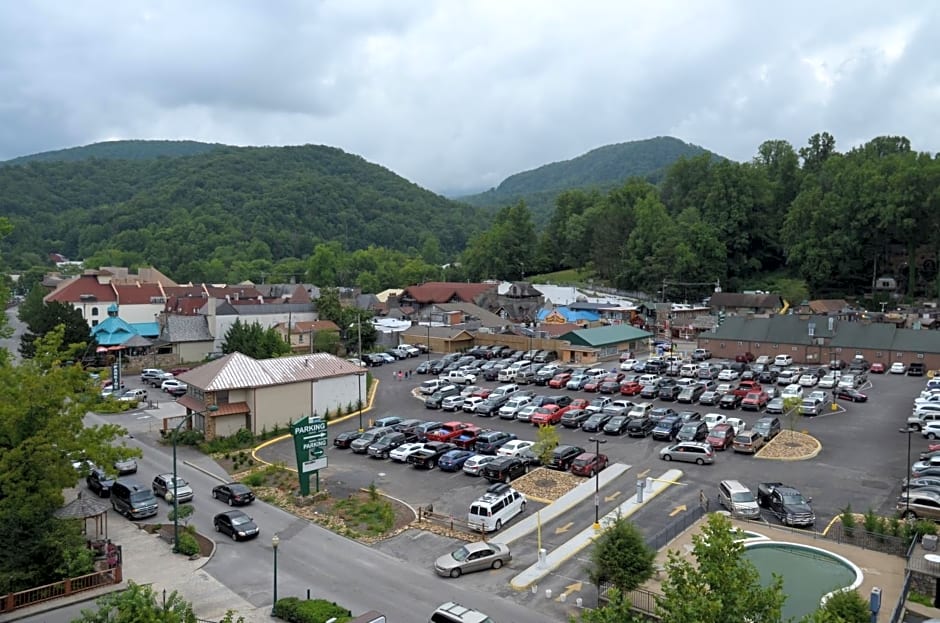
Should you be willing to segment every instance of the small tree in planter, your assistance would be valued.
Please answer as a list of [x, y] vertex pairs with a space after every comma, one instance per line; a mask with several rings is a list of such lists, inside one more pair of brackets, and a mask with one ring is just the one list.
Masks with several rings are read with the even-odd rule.
[[850, 503], [842, 510], [841, 517], [841, 521], [844, 535], [848, 538], [850, 538], [854, 535], [854, 531], [857, 523], [856, 519], [851, 507]]
[[178, 505], [168, 513], [168, 520], [171, 522], [177, 521], [185, 527], [187, 526], [189, 521], [194, 513], [194, 506], [191, 502], [190, 504]]

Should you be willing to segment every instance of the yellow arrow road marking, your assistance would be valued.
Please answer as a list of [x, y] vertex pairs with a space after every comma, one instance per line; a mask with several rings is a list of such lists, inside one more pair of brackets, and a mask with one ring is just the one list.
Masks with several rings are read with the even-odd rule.
[[687, 509], [688, 508], [684, 505], [679, 505], [674, 508], [669, 514], [670, 517], [673, 517], [682, 512], [686, 511]]
[[647, 476], [650, 473], [651, 469], [647, 469], [637, 474], [638, 479], [639, 478], [643, 478]]
[[570, 522], [566, 524], [565, 525], [555, 529], [555, 534], [561, 534], [566, 532], [573, 526], [574, 522]]
[[583, 587], [582, 582], [576, 582], [566, 586], [564, 591], [557, 597], [555, 601], [562, 601], [566, 599], [571, 593], [581, 591]]
[[615, 500], [621, 495], [621, 491], [617, 491], [609, 495], [604, 497], [604, 501], [607, 502], [611, 502]]

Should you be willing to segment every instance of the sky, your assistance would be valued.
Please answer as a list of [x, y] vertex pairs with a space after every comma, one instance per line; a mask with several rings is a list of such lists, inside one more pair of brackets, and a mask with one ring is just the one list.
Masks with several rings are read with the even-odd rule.
[[763, 140], [785, 139], [799, 149], [813, 133], [828, 131], [843, 151], [881, 135], [907, 135], [916, 151], [940, 152], [940, 3], [870, 0], [768, 3], [745, 0], [672, 1], [526, 0], [146, 1], [34, 1], [0, 3], [0, 159], [116, 139], [187, 139], [236, 145], [326, 144], [357, 154], [431, 190], [453, 196], [488, 189], [514, 173], [577, 156], [601, 145], [671, 135], [741, 162], [752, 158]]

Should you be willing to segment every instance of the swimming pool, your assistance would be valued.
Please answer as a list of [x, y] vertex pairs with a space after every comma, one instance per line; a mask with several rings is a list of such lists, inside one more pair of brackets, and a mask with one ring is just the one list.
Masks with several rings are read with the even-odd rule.
[[783, 577], [783, 591], [787, 597], [782, 612], [784, 620], [791, 618], [798, 619], [816, 610], [829, 593], [845, 588], [855, 589], [860, 586], [864, 576], [859, 567], [840, 555], [816, 547], [788, 542], [756, 540], [744, 543], [744, 556], [753, 563], [765, 584], [771, 581], [773, 572]]

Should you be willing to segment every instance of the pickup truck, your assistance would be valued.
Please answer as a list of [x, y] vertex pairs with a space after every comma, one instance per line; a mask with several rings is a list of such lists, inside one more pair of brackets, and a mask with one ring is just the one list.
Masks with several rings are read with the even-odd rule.
[[712, 356], [711, 352], [707, 349], [700, 348], [693, 350], [692, 357], [692, 361], [704, 361], [710, 359]]
[[813, 499], [805, 497], [794, 487], [777, 482], [771, 482], [758, 484], [758, 503], [761, 508], [767, 509], [777, 517], [786, 526], [803, 526], [812, 527], [815, 523], [815, 514], [810, 504]]
[[476, 383], [478, 377], [475, 372], [459, 370], [453, 370], [441, 376], [440, 379], [449, 383], [456, 384], [461, 384], [468, 385]]
[[432, 469], [437, 466], [438, 460], [445, 454], [451, 450], [457, 449], [455, 445], [450, 443], [436, 441], [425, 443], [424, 447], [407, 456], [407, 461], [416, 468]]
[[444, 442], [449, 442], [460, 436], [465, 430], [477, 428], [473, 424], [456, 421], [445, 423], [439, 428], [428, 433], [426, 437], [427, 441]]
[[742, 399], [752, 392], [762, 392], [762, 387], [758, 381], [754, 380], [742, 380], [732, 389], [732, 393]]

